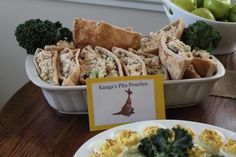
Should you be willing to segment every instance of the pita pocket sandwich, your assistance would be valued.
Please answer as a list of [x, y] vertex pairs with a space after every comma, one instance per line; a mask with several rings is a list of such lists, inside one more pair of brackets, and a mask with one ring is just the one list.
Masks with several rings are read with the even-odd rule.
[[173, 22], [168, 25], [167, 25], [160, 29], [160, 31], [156, 32], [151, 32], [149, 36], [141, 39], [141, 45], [140, 50], [142, 50], [142, 52], [147, 53], [158, 55], [159, 48], [160, 46], [161, 32], [163, 32], [170, 36], [174, 38], [180, 39], [185, 27], [184, 23], [182, 19], [180, 19], [178, 20]]
[[184, 79], [199, 78], [201, 77], [196, 71], [193, 65], [192, 64], [190, 65], [189, 66], [185, 72], [183, 78]]
[[80, 67], [79, 63], [78, 58], [80, 51], [81, 50], [77, 49], [72, 50], [66, 47], [66, 48], [59, 53], [58, 68], [58, 72], [59, 78], [62, 82], [62, 86], [69, 86], [78, 85], [79, 83]]
[[55, 85], [59, 85], [58, 70], [57, 65], [58, 57], [58, 53], [55, 49], [55, 51], [48, 51], [38, 48], [35, 53], [34, 56], [34, 64], [38, 73], [38, 74], [42, 80], [50, 84]]
[[90, 46], [86, 46], [81, 52], [79, 56], [79, 62], [81, 67], [80, 78], [80, 83], [82, 84], [86, 84], [86, 79], [89, 78], [97, 78], [114, 77], [123, 76], [123, 73], [119, 59], [113, 54], [108, 50], [104, 48], [100, 47], [96, 47], [95, 50]]
[[115, 47], [113, 47], [112, 50], [113, 53], [118, 57], [120, 61], [124, 72], [126, 76], [134, 76], [147, 75], [146, 67], [144, 61], [137, 55], [133, 53], [123, 49]]
[[194, 67], [198, 74], [202, 77], [209, 77], [211, 76], [216, 72], [217, 68], [217, 62], [215, 58], [206, 51], [204, 50], [198, 50], [194, 52], [193, 51], [194, 55], [193, 61], [192, 63]]
[[190, 64], [191, 64], [193, 59], [193, 55], [191, 51], [191, 47], [187, 45], [186, 45], [181, 41], [179, 39], [173, 38], [163, 33], [161, 38], [160, 49], [159, 53], [160, 59], [162, 63], [168, 71], [170, 75], [171, 79], [175, 80], [179, 79], [183, 79], [182, 78], [185, 72], [188, 68]]
[[146, 66], [146, 70], [148, 75], [164, 74], [163, 75], [165, 80], [168, 80], [169, 78], [168, 72], [165, 67], [161, 64], [159, 56], [153, 55], [154, 54], [143, 53], [140, 51], [136, 51], [132, 49], [129, 49], [130, 52], [132, 52], [140, 57], [144, 62]]

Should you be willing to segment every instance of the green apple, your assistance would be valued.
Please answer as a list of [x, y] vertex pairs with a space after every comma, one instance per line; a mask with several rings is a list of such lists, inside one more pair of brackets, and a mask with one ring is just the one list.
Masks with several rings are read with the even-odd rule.
[[198, 16], [212, 20], [215, 20], [215, 18], [213, 14], [207, 9], [205, 8], [198, 8], [194, 10], [193, 9], [192, 13]]
[[196, 10], [197, 5], [196, 0], [172, 0], [173, 3], [183, 9], [190, 12], [194, 10], [195, 8]]
[[203, 6], [211, 11], [216, 19], [220, 20], [227, 19], [229, 16], [229, 12], [231, 7], [231, 3], [230, 0], [204, 0]]
[[230, 10], [230, 14], [229, 18], [231, 22], [236, 22], [236, 4], [232, 5], [232, 8]]
[[203, 7], [203, 4], [204, 0], [196, 0], [197, 4], [197, 8], [199, 8]]

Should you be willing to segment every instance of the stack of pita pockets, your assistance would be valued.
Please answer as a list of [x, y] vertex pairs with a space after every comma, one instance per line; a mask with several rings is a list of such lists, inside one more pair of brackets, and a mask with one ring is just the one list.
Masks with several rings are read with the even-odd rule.
[[49, 45], [44, 47], [46, 48], [42, 49], [38, 48], [35, 53], [34, 58], [34, 63], [37, 71], [41, 79], [46, 82], [53, 85], [57, 85], [70, 86], [76, 85], [79, 83], [78, 80], [80, 72], [80, 68], [78, 60], [78, 56], [80, 51], [80, 49], [75, 49], [73, 43], [69, 43], [64, 41], [60, 41], [55, 45]]
[[213, 75], [216, 71], [217, 67], [217, 62], [215, 58], [210, 55], [207, 51], [203, 50], [191, 50], [191, 47], [183, 43], [180, 39], [185, 27], [184, 23], [183, 23], [182, 19], [178, 19], [180, 20], [175, 21], [164, 27], [160, 31], [153, 33], [152, 31], [149, 36], [141, 39], [141, 46], [139, 50], [145, 53], [155, 54], [159, 56], [161, 63], [167, 70], [170, 76], [170, 79], [174, 80], [192, 78], [209, 77]]
[[37, 49], [34, 58], [36, 69], [41, 79], [46, 82], [53, 85], [61, 85], [65, 86], [82, 85], [86, 84], [86, 79], [91, 78], [98, 78], [115, 77], [130, 76], [151, 75], [162, 74], [165, 80], [171, 79], [174, 80], [190, 78], [210, 77], [216, 72], [217, 66], [215, 58], [210, 55], [205, 50], [191, 50], [191, 47], [183, 43], [180, 39], [185, 27], [183, 21], [180, 19], [164, 27], [159, 32], [150, 33], [150, 36], [142, 38], [140, 34], [129, 29], [122, 28], [103, 22], [98, 22], [81, 18], [76, 18], [74, 21], [74, 29], [73, 34], [74, 42], [69, 43], [64, 41], [60, 41], [55, 45], [49, 45], [42, 49]]

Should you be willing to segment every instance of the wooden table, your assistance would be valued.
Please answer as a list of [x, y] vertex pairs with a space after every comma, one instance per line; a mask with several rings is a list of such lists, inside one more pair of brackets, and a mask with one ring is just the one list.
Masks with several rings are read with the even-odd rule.
[[[82, 144], [95, 135], [100, 132], [89, 132], [88, 115], [64, 115], [57, 112], [50, 107], [44, 97], [40, 89], [30, 82], [28, 82], [12, 97], [0, 112], [0, 157], [16, 157], [20, 156], [25, 157], [32, 157], [36, 156], [45, 157], [49, 156], [62, 157], [72, 156]], [[236, 132], [236, 100], [229, 99], [210, 96], [199, 105], [192, 107], [173, 109], [169, 109], [166, 111], [168, 119], [173, 119], [188, 120], [206, 123], [222, 127]], [[218, 56], [227, 69], [234, 70], [236, 71], [236, 54], [231, 54], [224, 56]]]

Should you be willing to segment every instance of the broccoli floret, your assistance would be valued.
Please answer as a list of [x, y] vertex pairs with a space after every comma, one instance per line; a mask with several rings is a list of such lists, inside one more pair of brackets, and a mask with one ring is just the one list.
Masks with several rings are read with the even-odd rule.
[[60, 40], [62, 40], [66, 39], [67, 41], [71, 41], [72, 39], [72, 34], [68, 28], [63, 28], [61, 23], [58, 21], [54, 23], [48, 20], [43, 21], [39, 19], [31, 19], [23, 23], [18, 25], [15, 32], [16, 39], [21, 47], [25, 48], [28, 54], [34, 54], [36, 49], [39, 48], [44, 48], [45, 45], [55, 44], [56, 43]]
[[216, 48], [219, 42], [222, 38], [221, 33], [216, 29], [213, 26], [209, 25], [202, 21], [198, 21], [190, 25], [184, 30], [181, 40], [186, 44], [192, 47], [193, 49], [197, 48], [205, 50], [209, 52], [210, 53]]

